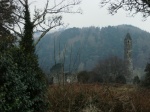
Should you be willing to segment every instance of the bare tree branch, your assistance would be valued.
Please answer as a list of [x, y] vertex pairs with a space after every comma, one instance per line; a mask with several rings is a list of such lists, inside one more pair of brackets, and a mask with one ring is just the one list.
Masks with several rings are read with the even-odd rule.
[[[22, 4], [20, 5], [25, 6], [25, 3], [22, 2], [22, 0], [17, 0]], [[23, 0], [25, 2], [29, 0]]]
[[20, 37], [22, 37], [22, 34], [21, 33], [16, 31], [15, 29], [10, 27], [6, 25], [3, 27], [5, 27], [11, 31], [12, 31], [17, 35]]
[[[55, 20], [52, 21], [49, 26], [51, 26], [49, 28], [43, 31], [42, 32], [42, 33], [39, 37], [37, 41], [34, 45], [36, 46], [40, 40], [41, 40], [44, 35], [52, 29], [58, 26], [63, 25], [63, 23], [61, 23], [61, 18], [57, 18], [59, 19], [55, 22]], [[51, 24], [55, 23], [54, 24], [54, 25]], [[58, 21], [58, 22], [57, 23], [57, 21]]]
[[[40, 14], [40, 12], [35, 9], [35, 13], [34, 18], [32, 23], [34, 24], [34, 27], [41, 23], [45, 20], [45, 16], [46, 16], [49, 3], [49, 0], [47, 0], [47, 2], [43, 11], [44, 12]], [[42, 20], [40, 22], [39, 20], [42, 18]], [[38, 22], [37, 24], [35, 23]]]
[[117, 13], [118, 10], [122, 8], [123, 9], [126, 11], [130, 11], [131, 12], [133, 16], [138, 13], [142, 13], [143, 18], [148, 18], [146, 17], [150, 16], [150, 1], [148, 0], [114, 0], [116, 1], [112, 0], [101, 0], [100, 5], [102, 7], [107, 6], [105, 5], [109, 4], [108, 9], [108, 10], [110, 14], [114, 14]]
[[[74, 6], [78, 5], [82, 2], [79, 0], [69, 0], [71, 1], [65, 0], [61, 0], [59, 1], [53, 0], [54, 2], [55, 3], [51, 2], [53, 1], [47, 0], [43, 9], [41, 9], [35, 8], [33, 16], [35, 17], [31, 20], [31, 22], [33, 26], [33, 32], [41, 32], [41, 34], [38, 39], [36, 43], [33, 45], [37, 45], [37, 44], [45, 34], [49, 32], [50, 30], [59, 26], [63, 25], [62, 18], [62, 13], [81, 13], [81, 10], [79, 10], [73, 11]], [[29, 3], [29, 0], [16, 0], [16, 2], [14, 2], [18, 5], [17, 10], [17, 11], [13, 13], [17, 19], [18, 23], [17, 22], [15, 26], [17, 27], [16, 29], [14, 28], [9, 27], [10, 31], [11, 30], [19, 36], [21, 36], [22, 33], [24, 29], [21, 27], [19, 26], [22, 26], [18, 24], [22, 24], [24, 26], [25, 21], [24, 14], [25, 8], [26, 6], [30, 7]], [[19, 28], [19, 32], [18, 30]]]

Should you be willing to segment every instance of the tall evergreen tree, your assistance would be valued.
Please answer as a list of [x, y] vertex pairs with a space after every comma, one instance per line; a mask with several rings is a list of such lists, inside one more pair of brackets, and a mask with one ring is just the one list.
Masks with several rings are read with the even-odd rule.
[[20, 43], [20, 45], [22, 49], [26, 54], [31, 53], [29, 54], [33, 54], [35, 49], [33, 43], [33, 25], [30, 19], [30, 14], [28, 4], [28, 0], [25, 1], [24, 12], [24, 16], [25, 22], [24, 29], [24, 33]]
[[[33, 37], [33, 27], [32, 23], [30, 19], [30, 14], [28, 4], [28, 0], [25, 0], [24, 11], [24, 22], [25, 20], [24, 27], [24, 31], [21, 37], [22, 37], [20, 43], [20, 48], [16, 47], [13, 47], [4, 51], [0, 53], [0, 83], [0, 100], [1, 98], [0, 102], [0, 111], [3, 112], [39, 112], [43, 111], [42, 112], [46, 111], [47, 107], [47, 103], [45, 99], [46, 95], [45, 96], [46, 88], [46, 83], [44, 75], [38, 65], [38, 61], [36, 55], [34, 54]], [[0, 30], [1, 28], [3, 32], [0, 34], [6, 34], [2, 36], [4, 37], [8, 37], [5, 35], [9, 35], [10, 32], [9, 32], [5, 26], [5, 24], [11, 24], [11, 23], [8, 19], [8, 23], [7, 21], [3, 21], [3, 17], [7, 17], [7, 10], [5, 13], [5, 10], [3, 15], [0, 19], [2, 20], [1, 23]]]

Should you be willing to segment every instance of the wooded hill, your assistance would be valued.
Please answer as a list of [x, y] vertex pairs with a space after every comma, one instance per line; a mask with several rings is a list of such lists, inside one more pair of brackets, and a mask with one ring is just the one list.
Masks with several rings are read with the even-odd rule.
[[118, 57], [123, 59], [124, 57], [124, 39], [127, 33], [130, 33], [132, 39], [133, 47], [133, 63], [134, 69], [138, 69], [139, 68], [144, 69], [150, 57], [150, 33], [144, 31], [139, 28], [129, 25], [121, 25], [117, 26], [111, 26], [100, 28], [96, 27], [76, 28], [72, 28], [61, 31], [56, 32], [47, 34], [39, 43], [36, 48], [36, 53], [38, 54], [39, 58], [39, 62], [42, 69], [49, 75], [50, 69], [55, 63], [65, 63], [65, 71], [71, 71], [90, 70], [97, 64], [98, 60], [102, 60], [108, 57], [114, 56], [118, 56]]

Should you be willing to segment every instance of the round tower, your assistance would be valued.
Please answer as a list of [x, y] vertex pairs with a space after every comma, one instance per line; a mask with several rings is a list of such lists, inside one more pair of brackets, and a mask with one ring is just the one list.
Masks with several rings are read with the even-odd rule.
[[131, 37], [129, 33], [128, 32], [124, 40], [124, 58], [126, 69], [126, 75], [128, 79], [129, 77], [129, 81], [132, 77], [133, 71], [132, 55], [132, 41]]

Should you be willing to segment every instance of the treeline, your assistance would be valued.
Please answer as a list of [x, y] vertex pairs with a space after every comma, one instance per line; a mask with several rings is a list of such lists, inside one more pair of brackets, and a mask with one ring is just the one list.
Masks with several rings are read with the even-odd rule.
[[[65, 50], [65, 68], [67, 72], [70, 61], [70, 54], [72, 57], [72, 62], [76, 60], [75, 68], [79, 69], [80, 70], [92, 70], [95, 65], [97, 61], [106, 59], [107, 58], [111, 56], [116, 56], [122, 59], [124, 58], [124, 40], [126, 33], [130, 33], [132, 39], [133, 47], [133, 61], [134, 69], [138, 69], [139, 68], [144, 69], [147, 62], [149, 58], [150, 46], [150, 34], [147, 32], [140, 29], [139, 28], [128, 25], [122, 25], [118, 26], [112, 26], [101, 28], [96, 27], [82, 28], [72, 28], [64, 30], [59, 32], [51, 33], [45, 36], [39, 43], [36, 48], [38, 56], [39, 56], [39, 62], [40, 66], [45, 72], [45, 73], [49, 74], [50, 70], [51, 67], [55, 64], [54, 60], [54, 56], [58, 64], [60, 61], [63, 57], [63, 53]], [[78, 62], [75, 57], [79, 54]], [[55, 46], [55, 55], [54, 52], [54, 48]], [[55, 45], [54, 46], [54, 41], [55, 41]]]
[[113, 57], [110, 57], [104, 60], [99, 61], [96, 65], [92, 70], [93, 71], [87, 72], [89, 71], [83, 71], [79, 72], [77, 76], [78, 80], [78, 82], [83, 83], [117, 83], [126, 84], [127, 80], [125, 79], [128, 77], [126, 73], [126, 67], [124, 62], [125, 61], [115, 56], [111, 56]]
[[[49, 102], [47, 98], [47, 86], [48, 88], [47, 80], [45, 77], [45, 75], [39, 66], [38, 57], [35, 52], [35, 47], [44, 35], [49, 31], [54, 28], [62, 25], [62, 16], [58, 14], [63, 12], [66, 13], [72, 13], [70, 9], [81, 3], [78, 1], [66, 2], [68, 0], [58, 1], [53, 4], [53, 2], [49, 3], [49, 1], [45, 2], [43, 9], [35, 8], [33, 13], [30, 13], [31, 0], [0, 0], [0, 112], [48, 112]], [[35, 42], [34, 38], [34, 32], [38, 32], [40, 34]], [[57, 9], [57, 16], [53, 13]], [[73, 11], [73, 13], [78, 13], [80, 11]]]
[[125, 65], [124, 60], [121, 59], [116, 56], [111, 56], [103, 60], [99, 61], [94, 68], [90, 71], [82, 71], [78, 72], [77, 76], [78, 82], [82, 84], [99, 83], [109, 83], [107, 84], [111, 83], [126, 84], [133, 84], [145, 87], [150, 88], [150, 65], [148, 62], [147, 64], [144, 71], [145, 71], [145, 74], [143, 75], [143, 79], [139, 78], [139, 76], [135, 74], [131, 74], [131, 76], [130, 77], [127, 73], [127, 66]]

